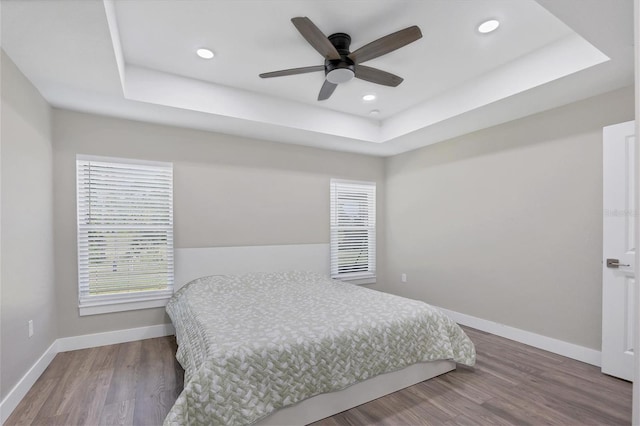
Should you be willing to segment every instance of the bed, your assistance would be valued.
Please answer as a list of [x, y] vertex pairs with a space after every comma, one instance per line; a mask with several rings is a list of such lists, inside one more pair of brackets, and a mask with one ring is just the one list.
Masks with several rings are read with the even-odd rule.
[[185, 370], [184, 388], [164, 421], [165, 425], [187, 425], [303, 424], [317, 420], [455, 368], [455, 362], [470, 365], [475, 364], [475, 347], [458, 325], [436, 309], [424, 303], [329, 279], [319, 273], [292, 271], [288, 272], [204, 277], [192, 281], [177, 292], [167, 305], [167, 311], [175, 327], [178, 346], [176, 357]]

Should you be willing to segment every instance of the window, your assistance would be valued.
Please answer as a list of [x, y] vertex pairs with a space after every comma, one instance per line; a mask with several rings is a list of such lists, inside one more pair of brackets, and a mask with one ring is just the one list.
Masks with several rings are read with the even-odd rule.
[[164, 163], [97, 157], [78, 156], [76, 161], [77, 181], [77, 216], [79, 304], [80, 315], [84, 315], [163, 306], [173, 293], [173, 169], [171, 163]]
[[331, 277], [359, 284], [374, 283], [376, 275], [376, 183], [348, 181], [332, 179], [330, 185], [330, 206], [331, 210], [330, 219], [331, 235], [330, 239], [331, 263]]

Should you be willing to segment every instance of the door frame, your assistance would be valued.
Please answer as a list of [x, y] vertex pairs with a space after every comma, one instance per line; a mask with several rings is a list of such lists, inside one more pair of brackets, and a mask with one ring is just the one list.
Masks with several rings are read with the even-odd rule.
[[[634, 62], [635, 66], [635, 105], [636, 141], [640, 141], [640, 37], [640, 0], [634, 0], [634, 20], [635, 58]], [[640, 425], [640, 357], [637, 353], [634, 357], [634, 374], [632, 404], [632, 425]], [[636, 186], [635, 221], [636, 228], [635, 242], [636, 248], [640, 242], [640, 184]], [[635, 310], [636, 316], [635, 349], [640, 348], [640, 291], [636, 291]], [[636, 149], [636, 183], [640, 182], [640, 149]], [[639, 278], [640, 260], [640, 250], [636, 250], [635, 275]], [[635, 282], [640, 283], [640, 279]]]

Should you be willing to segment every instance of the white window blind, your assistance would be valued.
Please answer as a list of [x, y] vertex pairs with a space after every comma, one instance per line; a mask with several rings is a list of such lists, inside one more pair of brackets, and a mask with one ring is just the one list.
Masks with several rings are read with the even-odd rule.
[[362, 283], [374, 282], [376, 271], [376, 183], [348, 181], [332, 179], [330, 185], [330, 205], [331, 211], [330, 218], [331, 238], [330, 236], [331, 277], [349, 281], [357, 281]]
[[[162, 163], [77, 156], [77, 196], [79, 299], [81, 315], [84, 307], [135, 303], [169, 298], [173, 293], [173, 171], [171, 163]], [[107, 311], [132, 309], [126, 307]]]

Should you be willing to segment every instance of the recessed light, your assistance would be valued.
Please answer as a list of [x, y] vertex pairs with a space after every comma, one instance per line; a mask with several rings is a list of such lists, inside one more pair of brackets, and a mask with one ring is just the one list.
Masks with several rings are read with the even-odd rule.
[[374, 94], [367, 94], [362, 97], [363, 101], [369, 102], [374, 100], [376, 99], [376, 95]]
[[486, 34], [494, 31], [499, 27], [500, 23], [498, 20], [493, 19], [485, 21], [478, 26], [478, 31], [483, 34]]
[[198, 50], [197, 48], [196, 54], [201, 58], [206, 59], [210, 59], [214, 57], [214, 52], [209, 49], [203, 48], [199, 48]]
[[374, 116], [375, 116], [379, 115], [380, 111], [376, 109], [369, 111], [369, 115]]

